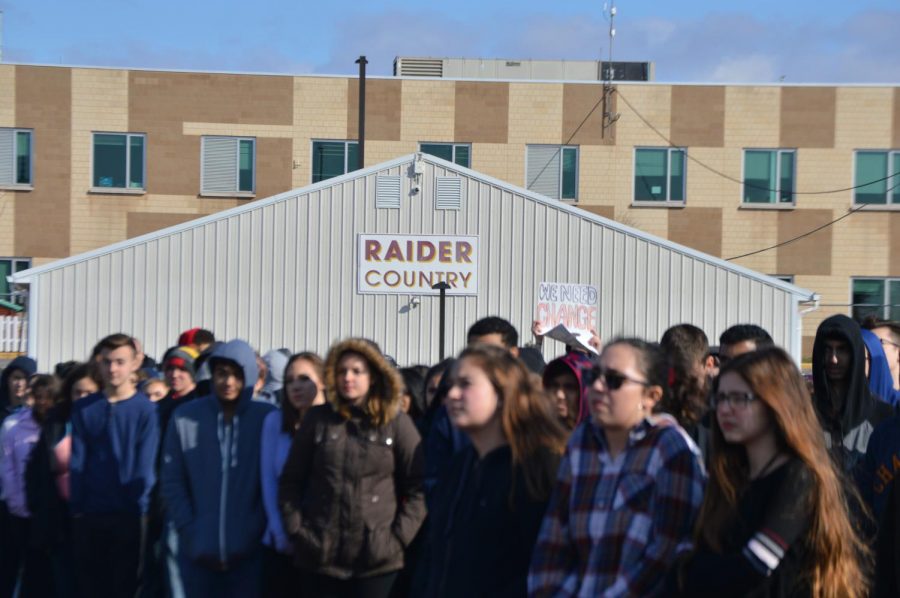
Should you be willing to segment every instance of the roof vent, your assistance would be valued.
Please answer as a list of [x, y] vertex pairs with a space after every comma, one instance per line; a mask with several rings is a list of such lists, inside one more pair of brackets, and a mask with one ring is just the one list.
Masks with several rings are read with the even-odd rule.
[[462, 179], [459, 177], [436, 177], [435, 209], [446, 210], [461, 210], [462, 188]]
[[439, 58], [405, 58], [397, 57], [394, 62], [394, 76], [413, 77], [443, 77], [443, 60]]
[[401, 181], [399, 175], [378, 175], [376, 178], [376, 208], [399, 209], [401, 206]]

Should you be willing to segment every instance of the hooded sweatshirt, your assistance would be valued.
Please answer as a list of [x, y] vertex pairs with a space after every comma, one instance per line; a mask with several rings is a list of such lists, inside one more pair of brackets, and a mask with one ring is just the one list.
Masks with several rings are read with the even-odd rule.
[[18, 356], [0, 373], [0, 423], [11, 413], [16, 410], [19, 406], [11, 404], [11, 397], [9, 396], [8, 381], [11, 374], [16, 370], [22, 370], [28, 379], [37, 372], [37, 366], [36, 361], [29, 357], [25, 356]]
[[[813, 350], [813, 361], [814, 405], [826, 435], [826, 442], [839, 464], [847, 474], [853, 472], [865, 455], [870, 436], [877, 425], [892, 414], [890, 406], [879, 400], [870, 392], [865, 373], [865, 351], [860, 326], [846, 315], [838, 314], [825, 319], [817, 330]], [[847, 374], [847, 393], [836, 413], [830, 396], [831, 386], [826, 373], [826, 342], [830, 339], [838, 339], [848, 343], [850, 358]]]
[[894, 389], [893, 380], [889, 364], [879, 337], [869, 330], [862, 329], [861, 333], [870, 357], [869, 366], [869, 388], [871, 392], [883, 401], [894, 406], [900, 405], [900, 391]]
[[592, 368], [593, 364], [590, 358], [584, 353], [577, 351], [570, 351], [565, 355], [550, 362], [545, 369], [543, 373], [543, 379], [545, 387], [547, 383], [550, 379], [558, 374], [561, 369], [569, 371], [574, 375], [578, 383], [580, 390], [578, 401], [578, 407], [575, 420], [575, 426], [582, 421], [588, 416], [588, 403], [586, 399], [587, 386], [587, 380], [585, 374]]
[[227, 422], [219, 399], [214, 393], [197, 399], [176, 409], [166, 431], [161, 474], [161, 492], [169, 519], [175, 524], [179, 534], [179, 548], [190, 561], [218, 570], [228, 569], [243, 559], [254, 555], [260, 548], [266, 521], [261, 492], [260, 473], [260, 447], [264, 419], [273, 409], [272, 405], [252, 400], [253, 387], [258, 375], [255, 353], [245, 341], [234, 340], [217, 347], [209, 359], [211, 367], [218, 361], [231, 361], [243, 370], [244, 385], [231, 420]]
[[264, 385], [259, 394], [256, 400], [261, 400], [276, 406], [280, 405], [282, 398], [283, 379], [284, 371], [289, 360], [290, 355], [281, 350], [272, 350], [265, 354], [262, 358], [268, 369]]

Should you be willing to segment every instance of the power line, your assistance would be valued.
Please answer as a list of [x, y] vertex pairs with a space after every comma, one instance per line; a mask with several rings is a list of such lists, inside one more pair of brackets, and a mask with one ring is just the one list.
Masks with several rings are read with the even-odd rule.
[[[753, 189], [772, 192], [777, 192], [781, 190], [754, 185], [718, 170], [694, 157], [684, 148], [683, 150], [686, 158], [713, 173], [726, 179]], [[793, 191], [790, 195], [819, 195], [839, 193], [857, 189], [892, 179], [900, 174], [894, 173], [881, 178], [849, 187], [837, 189], [817, 191]], [[681, 148], [674, 143], [663, 133], [642, 115], [628, 100], [620, 91], [616, 90], [618, 96], [634, 113], [644, 124], [654, 132], [672, 148]]]

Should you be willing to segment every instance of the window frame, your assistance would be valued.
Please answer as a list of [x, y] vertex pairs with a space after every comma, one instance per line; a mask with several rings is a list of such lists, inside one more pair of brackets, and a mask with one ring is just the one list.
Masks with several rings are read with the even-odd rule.
[[[251, 198], [256, 196], [256, 188], [257, 138], [249, 136], [223, 135], [201, 135], [200, 174], [200, 191], [199, 195], [202, 197], [228, 197]], [[235, 175], [236, 187], [234, 191], [223, 192], [219, 191], [207, 191], [203, 187], [205, 176], [204, 153], [207, 139], [234, 139], [237, 144], [235, 167]], [[240, 164], [241, 154], [240, 149], [242, 141], [249, 141], [252, 145], [253, 157], [251, 171], [251, 190], [240, 190]]]
[[[740, 186], [740, 207], [744, 209], [761, 209], [765, 210], [792, 209], [797, 208], [797, 193], [796, 189], [798, 165], [798, 153], [797, 148], [748, 147], [747, 147], [743, 147], [742, 152]], [[747, 152], [776, 152], [775, 186], [769, 189], [775, 188], [776, 202], [749, 202], [745, 200], [746, 172], [746, 166]], [[794, 187], [791, 191], [791, 202], [779, 202], [781, 192], [781, 154], [793, 154], [791, 179]]]
[[890, 297], [890, 288], [892, 282], [900, 283], [900, 277], [893, 277], [887, 276], [883, 277], [875, 276], [852, 276], [850, 279], [849, 300], [850, 310], [852, 319], [857, 320], [854, 311], [858, 305], [865, 307], [870, 304], [858, 304], [854, 302], [854, 286], [857, 281], [873, 281], [882, 282], [884, 286], [881, 303], [877, 308], [881, 311], [876, 315], [883, 319], [890, 319], [890, 311], [895, 304], [900, 310], [900, 296], [893, 302]]
[[[420, 141], [418, 145], [418, 151], [421, 153], [427, 153], [422, 148], [423, 145], [430, 145], [449, 146], [452, 148], [451, 155], [451, 162], [456, 165], [467, 168], [472, 168], [472, 144], [470, 143], [459, 142], [431, 141]], [[457, 149], [462, 146], [468, 150], [468, 160], [469, 164], [465, 166], [458, 164], [456, 160], [457, 154]]]
[[[349, 173], [348, 167], [349, 153], [348, 148], [350, 144], [354, 144], [358, 147], [359, 143], [358, 140], [340, 139], [310, 139], [310, 184], [317, 184]], [[319, 181], [313, 181], [314, 173], [313, 169], [315, 145], [318, 143], [341, 143], [344, 145], [343, 162], [343, 173], [335, 176], [323, 179]], [[358, 169], [362, 168], [362, 165], [358, 165]]]
[[900, 163], [900, 149], [895, 149], [858, 148], [853, 151], [853, 163], [851, 177], [851, 185], [852, 189], [851, 202], [851, 207], [855, 208], [866, 206], [866, 210], [877, 210], [900, 211], [900, 201], [895, 203], [890, 201], [890, 198], [897, 189], [892, 189], [892, 185], [900, 185], [900, 176], [886, 181], [885, 199], [885, 203], [861, 203], [857, 201], [857, 193], [858, 189], [856, 179], [858, 168], [858, 157], [860, 153], [882, 153], [887, 155], [886, 171], [883, 174], [886, 178], [889, 174], [894, 158]]
[[[560, 202], [576, 203], [579, 201], [580, 181], [580, 145], [567, 144], [530, 143], [525, 146], [524, 188], [529, 191], [538, 193], [529, 188], [528, 153], [530, 147], [547, 147], [558, 148], [559, 171], [559, 175], [557, 191], [558, 198], [550, 198]], [[562, 198], [563, 193], [564, 165], [563, 159], [564, 151], [568, 149], [574, 150], [576, 155], [575, 166], [575, 190], [574, 197], [570, 198]]]
[[[147, 137], [145, 133], [138, 133], [111, 131], [91, 131], [91, 153], [90, 192], [100, 194], [118, 194], [141, 195], [146, 194], [147, 184]], [[141, 138], [143, 143], [142, 170], [142, 187], [99, 187], [94, 185], [96, 165], [95, 161], [96, 135], [113, 135], [124, 136], [126, 152], [125, 159], [125, 179], [127, 183], [130, 179], [131, 161], [131, 138], [136, 137]]]
[[16, 147], [18, 134], [23, 133], [29, 135], [29, 160], [28, 183], [23, 183], [16, 182], [6, 183], [0, 182], [0, 189], [7, 190], [16, 190], [29, 191], [34, 189], [34, 155], [35, 151], [34, 140], [34, 129], [17, 127], [0, 127], [0, 129], [12, 131], [13, 135], [13, 139], [12, 158], [13, 162], [12, 169], [14, 182], [17, 178], [17, 149]]
[[[22, 270], [32, 268], [33, 258], [5, 256], [0, 256], [0, 262], [9, 261], [11, 267], [10, 274], [14, 274], [21, 271], [17, 266], [18, 263], [23, 263], [27, 266]], [[8, 293], [0, 293], [0, 299], [13, 303], [15, 298], [12, 291]], [[4, 280], [3, 284], [10, 284]]]
[[[631, 206], [638, 207], [678, 208], [686, 206], [687, 200], [687, 168], [688, 158], [687, 147], [675, 146], [636, 146], [633, 148], [631, 185], [632, 193], [632, 197]], [[643, 200], [637, 200], [635, 196], [635, 180], [637, 176], [637, 155], [640, 150], [666, 150], [666, 168], [667, 188], [666, 199], [661, 201]], [[671, 159], [673, 151], [680, 151], [683, 155], [682, 194], [685, 199], [679, 200], [671, 200]]]

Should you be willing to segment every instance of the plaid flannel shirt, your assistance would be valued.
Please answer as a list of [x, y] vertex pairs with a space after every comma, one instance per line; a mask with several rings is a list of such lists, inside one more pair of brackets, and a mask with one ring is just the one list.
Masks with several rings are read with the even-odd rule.
[[552, 596], [653, 596], [662, 591], [666, 574], [679, 553], [690, 549], [693, 528], [703, 495], [706, 476], [697, 447], [671, 416], [661, 415], [646, 419], [631, 432], [625, 450], [615, 458], [611, 458], [603, 433], [589, 420], [576, 427], [560, 466], [557, 481], [534, 551], [528, 579], [529, 595], [537, 597]]

